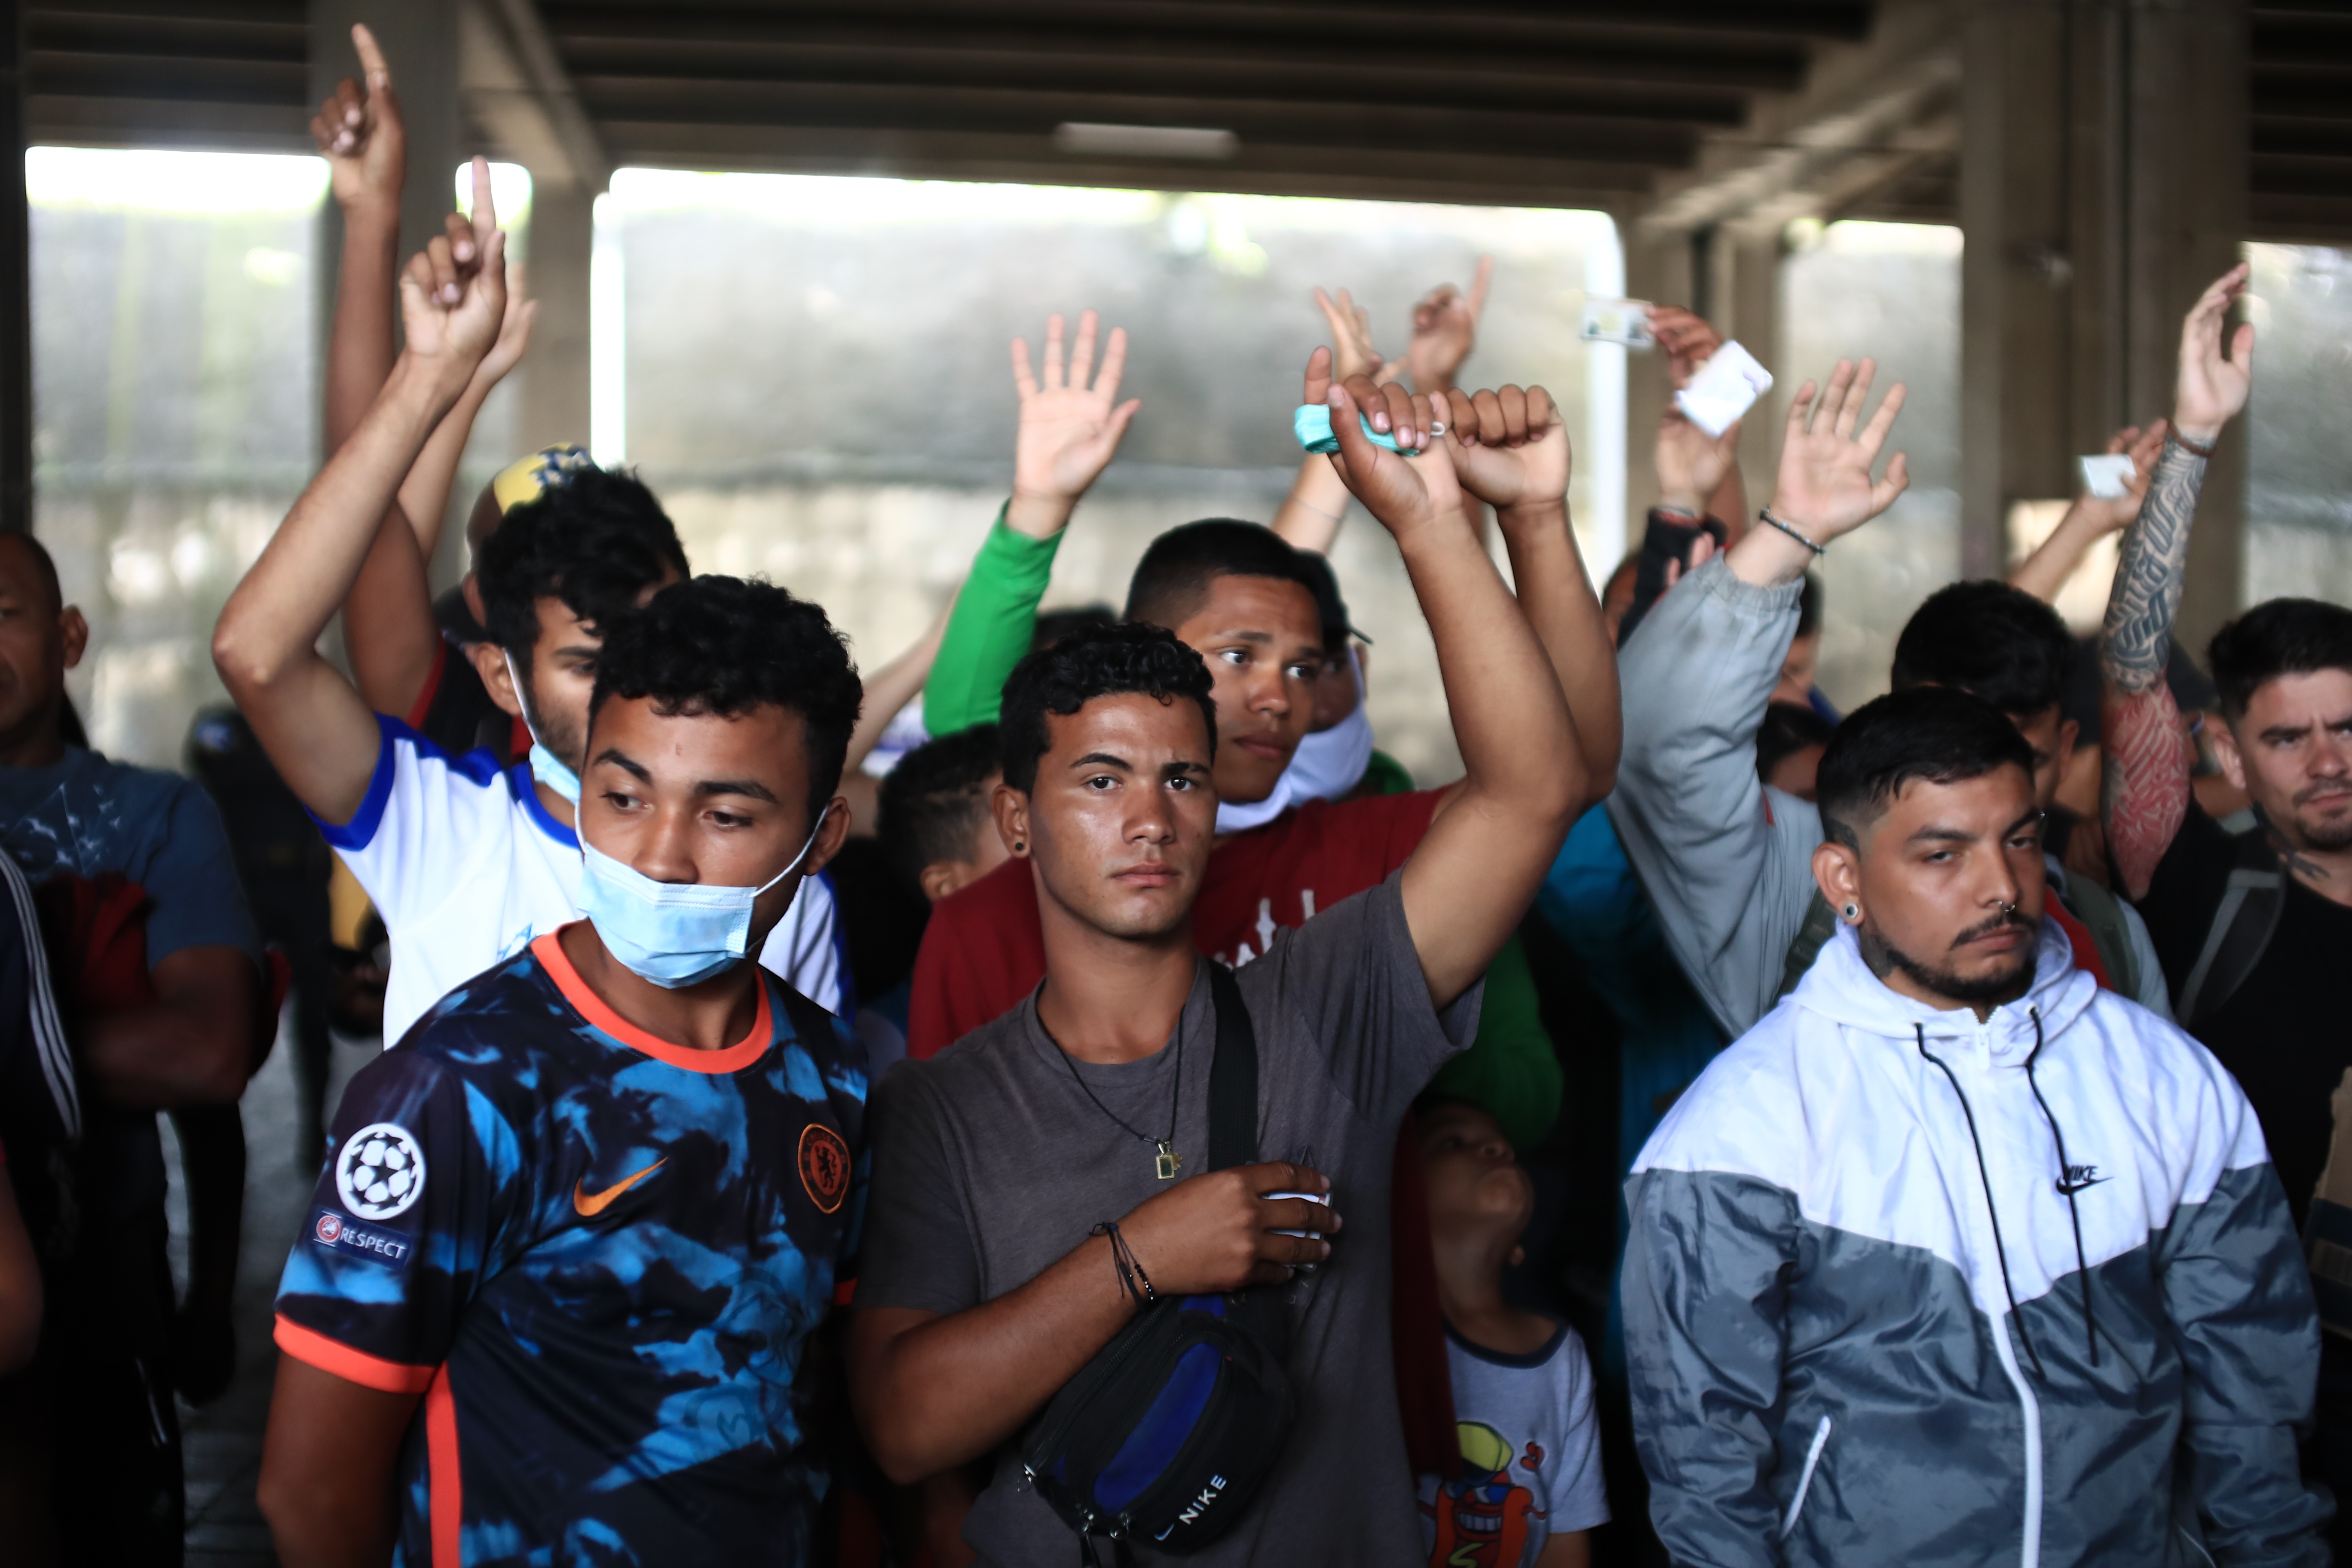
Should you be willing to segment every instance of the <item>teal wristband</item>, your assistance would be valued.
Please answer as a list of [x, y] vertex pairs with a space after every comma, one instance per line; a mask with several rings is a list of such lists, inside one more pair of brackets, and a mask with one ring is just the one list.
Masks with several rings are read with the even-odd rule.
[[[1294, 432], [1302, 448], [1310, 453], [1331, 454], [1340, 449], [1332, 427], [1329, 409], [1327, 405], [1307, 404], [1297, 406], [1294, 421]], [[1360, 426], [1365, 437], [1377, 446], [1408, 458], [1421, 456], [1419, 449], [1401, 449], [1392, 436], [1374, 431], [1367, 417], [1359, 414]]]

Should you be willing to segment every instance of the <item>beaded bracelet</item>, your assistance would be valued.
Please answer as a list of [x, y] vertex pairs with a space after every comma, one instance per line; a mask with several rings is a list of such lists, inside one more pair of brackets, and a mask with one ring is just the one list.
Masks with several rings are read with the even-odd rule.
[[1776, 529], [1807, 547], [1817, 557], [1826, 555], [1826, 546], [1815, 542], [1790, 524], [1773, 514], [1769, 506], [1759, 510], [1759, 520]]

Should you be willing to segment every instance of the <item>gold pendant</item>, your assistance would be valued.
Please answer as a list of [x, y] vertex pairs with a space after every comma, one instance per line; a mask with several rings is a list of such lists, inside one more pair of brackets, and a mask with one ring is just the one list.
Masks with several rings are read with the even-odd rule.
[[1174, 1151], [1170, 1140], [1155, 1141], [1157, 1152], [1155, 1161], [1157, 1179], [1163, 1181], [1176, 1178], [1181, 1164], [1181, 1156]]

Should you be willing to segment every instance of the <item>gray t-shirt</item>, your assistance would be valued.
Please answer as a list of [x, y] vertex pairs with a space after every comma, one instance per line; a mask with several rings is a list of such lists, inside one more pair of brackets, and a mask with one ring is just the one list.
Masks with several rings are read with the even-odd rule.
[[[1398, 875], [1320, 913], [1235, 973], [1259, 1050], [1258, 1153], [1301, 1161], [1326, 1173], [1346, 1226], [1326, 1264], [1289, 1287], [1294, 1336], [1288, 1366], [1298, 1412], [1284, 1459], [1234, 1531], [1190, 1562], [1210, 1568], [1245, 1563], [1417, 1564], [1423, 1557], [1414, 1485], [1406, 1459], [1391, 1358], [1389, 1210], [1399, 1119], [1443, 1061], [1475, 1037], [1481, 989], [1475, 987], [1441, 1014], [1433, 1006], [1403, 915]], [[1034, 997], [928, 1062], [907, 1062], [887, 1075], [874, 1102], [875, 1163], [856, 1304], [957, 1313], [1014, 1290], [1079, 1246], [1097, 1223], [1119, 1218], [1160, 1192], [1151, 1146], [1116, 1125], [1079, 1086], [1136, 1130], [1156, 1139], [1166, 1131], [1181, 1058], [1174, 1142], [1188, 1178], [1206, 1170], [1207, 1079], [1214, 1045], [1213, 1011], [1204, 959], [1170, 1047], [1139, 1062], [1101, 1067], [1065, 1056], [1039, 1026]], [[994, 1479], [972, 1509], [963, 1533], [985, 1563], [1013, 1568], [1077, 1562], [1077, 1538], [1022, 1480], [1015, 1441], [999, 1453]]]

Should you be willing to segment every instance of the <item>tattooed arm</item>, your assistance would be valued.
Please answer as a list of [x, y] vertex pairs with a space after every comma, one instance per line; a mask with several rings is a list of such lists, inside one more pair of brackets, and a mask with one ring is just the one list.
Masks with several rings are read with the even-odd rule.
[[2242, 264], [2210, 287], [2184, 321], [2173, 437], [2167, 440], [2139, 517], [2124, 537], [2100, 647], [2102, 683], [2103, 811], [2108, 846], [2130, 897], [2144, 897], [2158, 864], [2185, 820], [2190, 795], [2189, 751], [2165, 676], [2175, 617], [2181, 599], [2191, 521], [2208, 463], [2194, 447], [2209, 452], [2228, 420], [2242, 408], [2249, 393], [2252, 328], [2241, 325], [2223, 355], [2223, 319], [2245, 283], [2247, 268]]

